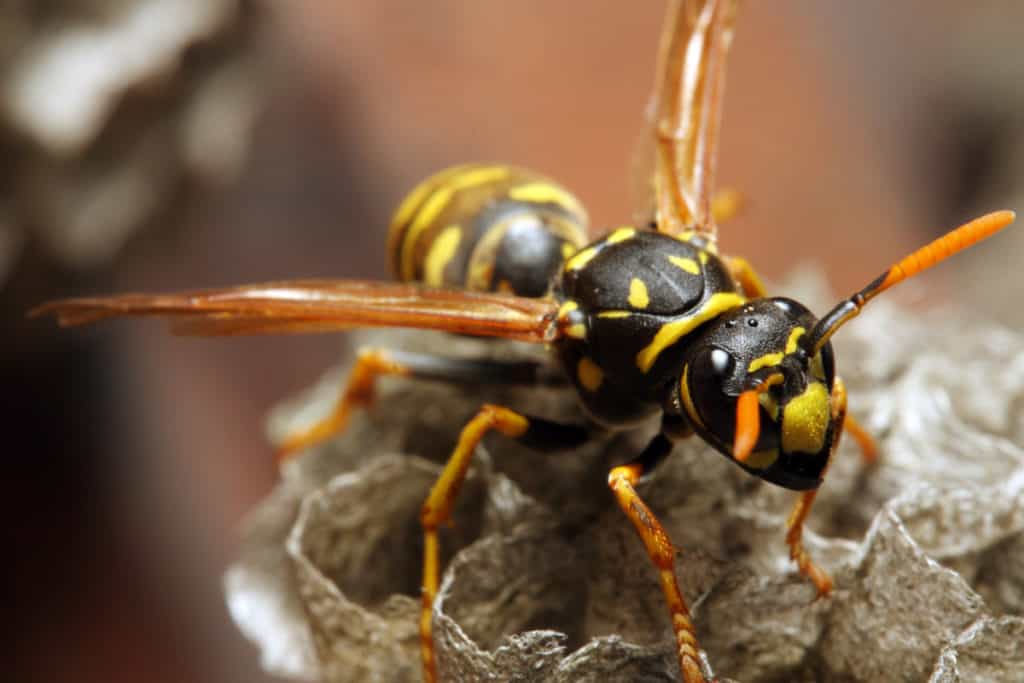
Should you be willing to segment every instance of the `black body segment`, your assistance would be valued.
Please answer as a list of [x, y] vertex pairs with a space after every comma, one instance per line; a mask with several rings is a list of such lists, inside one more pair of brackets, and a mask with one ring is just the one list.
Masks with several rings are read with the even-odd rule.
[[679, 361], [692, 334], [726, 311], [745, 302], [726, 266], [704, 239], [691, 234], [678, 238], [651, 231], [625, 226], [581, 250], [566, 262], [556, 295], [563, 302], [560, 315], [575, 320], [570, 334], [555, 344], [565, 370], [575, 384], [588, 414], [599, 424], [622, 428], [659, 412], [667, 387], [678, 379]]

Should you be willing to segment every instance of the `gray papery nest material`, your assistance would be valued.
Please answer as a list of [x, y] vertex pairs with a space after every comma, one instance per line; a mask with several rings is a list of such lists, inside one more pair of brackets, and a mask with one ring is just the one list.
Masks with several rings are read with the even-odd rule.
[[[837, 582], [831, 599], [814, 601], [814, 586], [798, 575], [787, 557], [783, 524], [795, 495], [747, 475], [694, 438], [685, 443], [639, 488], [678, 546], [677, 571], [694, 611], [699, 640], [722, 681], [1020, 681], [1024, 665], [1024, 350], [1020, 335], [992, 326], [968, 324], [948, 311], [922, 317], [883, 301], [874, 306], [836, 339], [838, 366], [850, 389], [851, 409], [880, 441], [881, 462], [866, 469], [851, 439], [843, 443], [809, 520], [807, 547]], [[555, 419], [579, 417], [573, 395], [565, 391], [468, 388], [385, 380], [374, 408], [353, 418], [348, 434], [285, 467], [283, 481], [246, 524], [244, 554], [226, 576], [228, 603], [238, 626], [261, 647], [266, 668], [293, 677], [341, 681], [420, 681], [417, 627], [421, 562], [420, 505], [464, 423], [484, 401], [499, 402]], [[678, 674], [670, 625], [653, 570], [635, 533], [606, 490], [607, 470], [638, 452], [647, 433], [619, 435], [568, 454], [539, 455], [497, 436], [487, 439], [456, 511], [455, 526], [441, 537], [448, 559], [434, 616], [441, 678], [453, 681], [676, 681]], [[387, 332], [362, 335], [359, 342], [461, 355], [527, 356], [540, 349], [435, 335]], [[275, 435], [328, 409], [347, 371], [339, 368], [272, 419]], [[821, 287], [805, 278], [787, 290], [802, 292], [817, 311], [828, 306]]]

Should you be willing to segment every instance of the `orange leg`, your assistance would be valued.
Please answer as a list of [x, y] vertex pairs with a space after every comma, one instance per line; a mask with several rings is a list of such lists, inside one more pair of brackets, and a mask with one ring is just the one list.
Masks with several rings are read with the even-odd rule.
[[874, 439], [866, 429], [849, 414], [845, 415], [843, 431], [849, 434], [857, 443], [861, 451], [862, 459], [869, 465], [875, 463], [878, 458], [878, 452], [877, 445]]
[[[819, 597], [827, 597], [831, 591], [833, 583], [827, 572], [814, 563], [803, 546], [802, 539], [803, 526], [812, 506], [817, 493], [817, 489], [801, 492], [787, 522], [786, 544], [790, 547], [790, 558], [796, 562], [800, 572], [811, 580], [817, 588]], [[845, 426], [849, 424], [850, 419], [846, 412], [847, 406], [847, 395], [844, 382], [836, 376], [832, 393], [832, 419]], [[834, 438], [829, 456], [830, 461], [838, 448], [842, 431], [840, 430]], [[823, 475], [827, 472], [828, 464]], [[869, 457], [865, 451], [865, 458]]]
[[[659, 579], [668, 607], [676, 640], [679, 661], [684, 683], [706, 683], [700, 666], [699, 647], [689, 610], [679, 587], [674, 565], [675, 550], [666, 532], [653, 513], [636, 492], [634, 486], [646, 469], [643, 455], [638, 460], [611, 470], [608, 482], [621, 508], [630, 520], [643, 542], [649, 556], [659, 573]], [[667, 449], [672, 449], [666, 439]]]
[[437, 672], [432, 635], [432, 609], [440, 583], [440, 564], [438, 526], [450, 521], [451, 513], [477, 447], [486, 434], [492, 430], [518, 440], [531, 447], [542, 450], [577, 447], [586, 441], [589, 435], [583, 427], [559, 424], [527, 416], [501, 406], [486, 403], [464, 427], [454, 450], [430, 492], [421, 510], [420, 520], [424, 531], [424, 553], [420, 631], [424, 683], [437, 683]]
[[278, 449], [278, 461], [282, 462], [304, 450], [344, 431], [354, 407], [368, 407], [373, 402], [375, 382], [379, 376], [399, 376], [423, 380], [478, 386], [482, 384], [535, 386], [540, 385], [554, 386], [566, 383], [563, 376], [538, 362], [458, 359], [401, 351], [391, 351], [375, 348], [364, 348], [359, 351], [356, 362], [346, 384], [330, 414], [320, 421], [287, 437]]
[[761, 279], [751, 265], [746, 259], [738, 257], [730, 257], [727, 261], [729, 267], [735, 280], [739, 283], [745, 295], [749, 298], [761, 298], [767, 296], [767, 291]]
[[304, 429], [289, 434], [279, 446], [276, 455], [277, 463], [282, 463], [308, 448], [322, 442], [343, 431], [346, 427], [353, 408], [369, 406], [373, 402], [375, 381], [379, 375], [407, 376], [411, 374], [408, 367], [393, 360], [386, 351], [375, 348], [365, 348], [360, 350], [346, 385], [332, 411], [328, 416]]

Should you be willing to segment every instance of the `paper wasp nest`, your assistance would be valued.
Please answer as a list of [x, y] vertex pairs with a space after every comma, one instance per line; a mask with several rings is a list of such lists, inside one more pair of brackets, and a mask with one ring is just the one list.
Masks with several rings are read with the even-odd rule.
[[[850, 389], [851, 409], [880, 441], [881, 461], [866, 469], [850, 439], [841, 448], [808, 522], [807, 547], [832, 574], [837, 588], [830, 599], [814, 602], [814, 589], [788, 561], [783, 525], [795, 495], [749, 476], [695, 439], [681, 444], [639, 491], [663, 521], [678, 549], [677, 570], [694, 613], [699, 639], [720, 679], [739, 681], [1019, 681], [1024, 667], [1024, 349], [1021, 336], [992, 326], [970, 325], [948, 313], [922, 317], [880, 300], [836, 339], [838, 366]], [[276, 673], [333, 681], [420, 681], [417, 627], [421, 562], [420, 506], [461, 428], [483, 401], [503, 403], [558, 420], [578, 417], [572, 393], [551, 390], [461, 389], [385, 379], [373, 410], [354, 418], [347, 434], [286, 467], [278, 490], [255, 511], [246, 528], [247, 550], [226, 577], [229, 606], [238, 624], [262, 649], [265, 666]], [[676, 681], [679, 676], [667, 614], [655, 575], [638, 538], [606, 489], [607, 470], [637, 453], [650, 433], [612, 437], [572, 453], [543, 456], [496, 436], [487, 439], [457, 509], [454, 527], [441, 535], [448, 556], [434, 623], [442, 679], [454, 681]], [[513, 356], [538, 351], [520, 346], [422, 334], [373, 333], [358, 341], [453, 354]], [[346, 372], [340, 368], [272, 420], [275, 434], [328, 409]], [[800, 294], [819, 312], [830, 303], [812, 277], [780, 291]]]

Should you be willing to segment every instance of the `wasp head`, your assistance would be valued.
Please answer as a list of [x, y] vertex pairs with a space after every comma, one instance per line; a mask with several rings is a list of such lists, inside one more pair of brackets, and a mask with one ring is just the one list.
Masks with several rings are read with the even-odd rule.
[[831, 394], [834, 381], [834, 362], [831, 346], [826, 342], [818, 350], [807, 342], [817, 321], [805, 306], [786, 298], [760, 298], [723, 314], [698, 337], [688, 351], [678, 387], [680, 407], [701, 437], [746, 469], [771, 482], [800, 491], [819, 486], [832, 445], [840, 427], [833, 415]]

